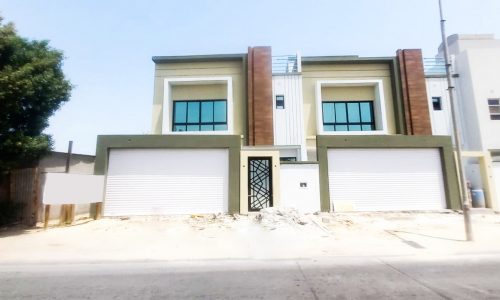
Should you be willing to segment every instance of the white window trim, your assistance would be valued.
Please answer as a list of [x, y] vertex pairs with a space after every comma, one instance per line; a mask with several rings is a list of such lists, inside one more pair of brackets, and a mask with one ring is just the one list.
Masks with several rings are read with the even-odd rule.
[[[162, 125], [162, 134], [187, 135], [216, 135], [233, 134], [233, 94], [232, 77], [193, 77], [191, 78], [168, 78], [164, 79], [164, 86], [163, 107], [162, 114], [163, 112]], [[226, 84], [227, 90], [227, 130], [223, 131], [172, 131], [172, 120], [173, 116], [171, 114], [173, 110], [172, 86], [179, 85], [203, 85], [210, 84]]]
[[[316, 82], [316, 109], [317, 131], [318, 135], [383, 135], [388, 134], [386, 111], [383, 82], [382, 80], [323, 80]], [[323, 131], [322, 92], [321, 94], [322, 87], [351, 87], [353, 86], [372, 86], [375, 88], [374, 111], [376, 126], [377, 130], [369, 131]]]

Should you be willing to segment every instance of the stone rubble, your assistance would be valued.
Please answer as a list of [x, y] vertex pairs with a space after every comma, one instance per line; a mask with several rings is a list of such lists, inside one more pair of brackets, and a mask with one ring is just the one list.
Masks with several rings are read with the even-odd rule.
[[265, 227], [273, 230], [279, 227], [287, 225], [307, 225], [310, 221], [308, 217], [299, 213], [295, 208], [281, 207], [268, 207], [270, 208], [261, 209], [257, 216], [255, 218], [257, 222], [261, 224]]

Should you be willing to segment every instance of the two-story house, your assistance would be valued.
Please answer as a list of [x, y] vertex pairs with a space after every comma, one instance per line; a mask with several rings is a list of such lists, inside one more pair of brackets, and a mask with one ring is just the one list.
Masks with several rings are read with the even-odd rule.
[[432, 136], [432, 130], [421, 54], [420, 50], [400, 50], [392, 57], [325, 56], [311, 57], [297, 55], [272, 57], [271, 47], [250, 47], [247, 53], [226, 55], [166, 56], [153, 57], [155, 72], [152, 129], [151, 135], [119, 136], [98, 136], [95, 173], [107, 175], [103, 214], [108, 216], [189, 213], [246, 213], [272, 206], [294, 206], [306, 211], [433, 210], [447, 208], [460, 209], [456, 171], [450, 136]]

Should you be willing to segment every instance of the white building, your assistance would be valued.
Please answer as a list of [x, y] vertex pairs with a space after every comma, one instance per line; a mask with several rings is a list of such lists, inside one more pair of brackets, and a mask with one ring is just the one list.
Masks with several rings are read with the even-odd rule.
[[[489, 153], [493, 161], [491, 167], [494, 174], [496, 173], [496, 190], [500, 191], [500, 77], [499, 73], [500, 67], [500, 40], [489, 34], [466, 35], [462, 34], [456, 34], [448, 37], [449, 52], [452, 63], [453, 78], [460, 119], [460, 130], [462, 134], [462, 146], [465, 151], [483, 151]], [[440, 45], [436, 59], [430, 59], [424, 60], [428, 96], [431, 115], [431, 121], [434, 135], [451, 135], [451, 119], [444, 63], [444, 46]], [[469, 160], [466, 169], [468, 179], [474, 188], [484, 188], [485, 182], [481, 179], [479, 167], [477, 161]]]

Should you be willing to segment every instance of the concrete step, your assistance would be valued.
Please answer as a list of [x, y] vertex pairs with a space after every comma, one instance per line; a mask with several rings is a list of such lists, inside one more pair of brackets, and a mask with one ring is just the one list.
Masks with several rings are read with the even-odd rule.
[[496, 214], [496, 213], [493, 209], [487, 208], [470, 208], [471, 215], [472, 214]]

